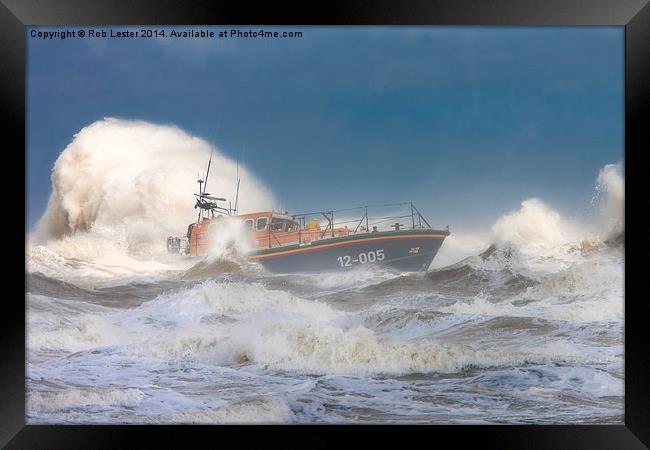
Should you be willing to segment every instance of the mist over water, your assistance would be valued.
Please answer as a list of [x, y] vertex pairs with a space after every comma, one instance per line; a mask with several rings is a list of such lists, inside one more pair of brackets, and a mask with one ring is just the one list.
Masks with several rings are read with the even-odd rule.
[[[196, 216], [190, 190], [198, 168], [204, 168], [213, 147], [175, 127], [107, 118], [82, 129], [58, 158], [52, 173], [53, 194], [27, 248], [27, 422], [33, 423], [623, 423], [624, 261], [622, 243], [614, 238], [623, 234], [624, 182], [620, 165], [606, 165], [594, 178], [594, 206], [598, 212], [593, 223], [573, 223], [540, 199], [524, 198], [518, 210], [504, 212], [490, 229], [451, 233], [427, 273], [399, 274], [380, 267], [363, 267], [349, 272], [313, 275], [271, 275], [244, 257], [250, 246], [238, 224], [224, 221], [222, 233], [207, 257], [199, 261], [166, 254], [165, 237], [183, 233]], [[235, 164], [215, 150], [208, 190], [233, 198]], [[262, 183], [242, 167], [242, 205], [249, 211], [270, 207], [274, 199]]]

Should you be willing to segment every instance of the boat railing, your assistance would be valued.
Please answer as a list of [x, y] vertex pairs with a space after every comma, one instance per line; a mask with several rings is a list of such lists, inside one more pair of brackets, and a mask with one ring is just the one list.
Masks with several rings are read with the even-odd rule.
[[[298, 230], [289, 232], [272, 230], [268, 227], [266, 238], [258, 238], [258, 245], [268, 246], [269, 248], [294, 244], [304, 245], [316, 240], [353, 235], [364, 233], [378, 232], [380, 227], [385, 226], [388, 222], [396, 221], [388, 226], [396, 231], [414, 229], [433, 229], [429, 223], [411, 201], [391, 204], [371, 205], [335, 210], [320, 211], [296, 214], [291, 217], [299, 223]], [[320, 227], [316, 230], [309, 230], [307, 226], [308, 220], [315, 217], [324, 222], [324, 228]], [[360, 213], [355, 217], [346, 217], [345, 213], [350, 213], [356, 211]], [[392, 212], [380, 214], [379, 211], [388, 209], [392, 208]], [[335, 222], [335, 212], [337, 219], [342, 212], [343, 218]], [[411, 223], [403, 224], [399, 222], [406, 219]], [[395, 208], [400, 208], [396, 212]]]

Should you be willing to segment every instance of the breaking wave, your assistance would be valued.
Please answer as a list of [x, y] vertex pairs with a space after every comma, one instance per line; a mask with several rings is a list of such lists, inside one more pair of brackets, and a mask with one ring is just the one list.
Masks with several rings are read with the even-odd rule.
[[600, 208], [601, 230], [604, 234], [605, 240], [620, 245], [622, 242], [622, 236], [624, 233], [624, 182], [621, 164], [608, 164], [601, 169], [598, 176], [596, 188], [596, 193], [594, 197], [593, 202], [598, 204]]
[[[41, 331], [30, 333], [28, 340], [29, 347], [40, 350], [62, 350], [76, 352], [97, 348], [118, 346], [128, 353], [142, 357], [175, 358], [192, 356], [214, 364], [256, 364], [264, 368], [315, 374], [352, 374], [357, 375], [456, 372], [473, 367], [493, 367], [514, 365], [532, 361], [545, 362], [554, 360], [550, 352], [536, 352], [529, 349], [477, 349], [470, 345], [402, 341], [378, 334], [364, 325], [355, 314], [336, 310], [324, 303], [302, 299], [283, 291], [270, 290], [257, 283], [223, 282], [207, 281], [195, 286], [163, 295], [132, 310], [106, 313], [105, 309], [78, 311], [52, 323], [47, 311], [65, 306], [67, 301], [32, 296], [31, 302], [35, 305], [30, 316], [31, 326]], [[558, 359], [581, 360], [580, 352], [556, 353]], [[439, 308], [443, 312], [469, 313], [461, 302], [450, 308]], [[471, 312], [483, 314], [487, 303], [474, 302]], [[509, 315], [513, 307], [500, 305], [496, 313]]]
[[[167, 236], [183, 234], [196, 214], [192, 192], [197, 170], [204, 170], [212, 152], [213, 156], [208, 186], [209, 191], [234, 199], [236, 164], [202, 139], [190, 135], [176, 127], [145, 122], [106, 118], [83, 128], [59, 156], [52, 171], [52, 192], [46, 210], [29, 239], [28, 270], [53, 274], [69, 261], [93, 262], [86, 275], [108, 277], [147, 272], [160, 272], [177, 268], [177, 259], [171, 259], [166, 255], [165, 240]], [[242, 211], [265, 209], [273, 204], [273, 197], [262, 183], [244, 167], [239, 167], [240, 176], [243, 180], [239, 197]]]

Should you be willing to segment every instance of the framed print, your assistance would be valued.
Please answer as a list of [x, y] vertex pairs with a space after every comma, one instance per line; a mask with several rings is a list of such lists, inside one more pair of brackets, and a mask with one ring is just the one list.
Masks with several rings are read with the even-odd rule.
[[640, 174], [647, 119], [648, 2], [496, 2], [415, 2], [407, 6], [331, 3], [315, 13], [224, 4], [135, 2], [127, 8], [117, 2], [45, 4], [2, 0], [3, 105], [14, 152], [24, 147], [25, 189], [25, 303], [9, 302], [10, 323], [5, 329], [2, 442], [10, 448], [126, 445], [140, 433], [180, 445], [196, 433], [269, 434], [285, 440], [295, 433], [329, 448], [357, 431], [382, 441], [439, 436], [501, 448], [643, 448], [648, 441], [646, 329], [631, 264], [641, 251], [633, 242], [640, 220], [629, 219]]

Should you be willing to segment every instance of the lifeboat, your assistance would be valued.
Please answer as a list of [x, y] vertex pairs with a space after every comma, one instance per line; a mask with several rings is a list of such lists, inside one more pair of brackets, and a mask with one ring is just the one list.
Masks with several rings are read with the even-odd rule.
[[[199, 189], [195, 206], [199, 211], [197, 220], [189, 225], [185, 237], [167, 237], [168, 252], [195, 257], [205, 256], [220, 231], [220, 223], [225, 216], [241, 222], [253, 245], [247, 256], [274, 273], [308, 273], [346, 270], [365, 265], [383, 265], [402, 272], [422, 271], [427, 269], [435, 257], [446, 237], [450, 234], [449, 229], [433, 229], [412, 202], [408, 202], [296, 214], [286, 212], [264, 211], [238, 215], [238, 201], [239, 179], [237, 185], [237, 195], [234, 208], [219, 205], [227, 199], [213, 196], [205, 192], [210, 165], [209, 161], [205, 180], [198, 179]], [[389, 209], [393, 214], [374, 214], [373, 211]], [[345, 213], [345, 219], [334, 221], [340, 213]], [[400, 208], [406, 212], [395, 213]]]

